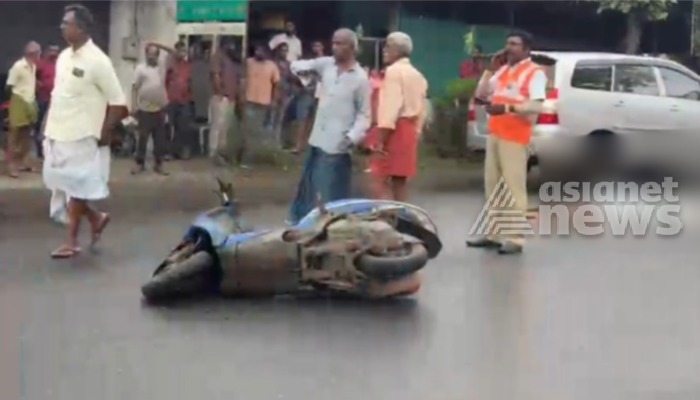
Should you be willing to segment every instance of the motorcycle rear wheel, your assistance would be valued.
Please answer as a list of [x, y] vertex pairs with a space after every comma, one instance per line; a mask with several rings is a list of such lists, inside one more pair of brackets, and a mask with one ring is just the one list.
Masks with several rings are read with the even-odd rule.
[[182, 296], [188, 296], [204, 293], [209, 287], [211, 281], [214, 259], [208, 252], [201, 251], [180, 262], [166, 266], [165, 269], [153, 276], [151, 280], [142, 286], [141, 291], [145, 298], [149, 301], [159, 301]]
[[369, 277], [380, 280], [388, 280], [408, 275], [416, 272], [423, 268], [427, 263], [429, 259], [428, 251], [422, 243], [406, 243], [405, 254], [401, 255], [386, 254], [386, 255], [363, 254], [357, 259], [356, 266], [358, 269]]

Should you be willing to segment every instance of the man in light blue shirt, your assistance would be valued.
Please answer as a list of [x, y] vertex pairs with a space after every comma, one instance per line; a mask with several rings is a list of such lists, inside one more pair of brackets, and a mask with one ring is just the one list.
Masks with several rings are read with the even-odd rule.
[[356, 34], [348, 29], [341, 29], [335, 32], [332, 39], [333, 57], [324, 57], [308, 60], [302, 60], [291, 63], [290, 70], [296, 75], [314, 72], [320, 76], [323, 93], [319, 103], [305, 158], [302, 174], [295, 198], [290, 208], [289, 222], [295, 223], [315, 207], [318, 195], [324, 203], [349, 197], [350, 193], [352, 164], [350, 154], [351, 149], [363, 140], [371, 122], [370, 96], [371, 92], [369, 79], [365, 71], [357, 62], [355, 58], [358, 42]]

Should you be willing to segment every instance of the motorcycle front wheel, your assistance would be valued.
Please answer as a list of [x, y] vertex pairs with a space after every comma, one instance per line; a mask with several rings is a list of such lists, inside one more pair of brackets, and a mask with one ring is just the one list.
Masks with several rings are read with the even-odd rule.
[[402, 249], [398, 251], [392, 251], [385, 254], [376, 255], [367, 253], [360, 256], [356, 263], [357, 268], [371, 278], [382, 280], [389, 280], [405, 276], [416, 272], [424, 267], [429, 260], [429, 255], [425, 246], [421, 243], [406, 243]]
[[202, 294], [210, 288], [212, 280], [214, 259], [210, 254], [204, 251], [199, 251], [186, 259], [166, 266], [155, 274], [141, 289], [142, 293], [147, 300], [152, 302], [199, 294]]

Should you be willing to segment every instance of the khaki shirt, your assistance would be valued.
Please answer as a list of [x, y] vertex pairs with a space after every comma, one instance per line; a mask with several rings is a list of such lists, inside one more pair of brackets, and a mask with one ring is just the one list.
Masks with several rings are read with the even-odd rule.
[[18, 95], [31, 104], [35, 102], [36, 86], [36, 66], [28, 62], [26, 58], [22, 58], [13, 64], [13, 65], [9, 71], [6, 85], [11, 86], [13, 93]]
[[418, 117], [417, 131], [421, 131], [426, 115], [426, 103], [428, 84], [424, 77], [410, 62], [407, 58], [403, 58], [390, 65], [386, 70], [380, 91], [377, 118], [377, 128], [394, 129], [399, 118], [406, 117]]
[[108, 56], [97, 46], [91, 40], [75, 51], [70, 47], [62, 51], [57, 59], [55, 85], [52, 95], [52, 100], [48, 113], [44, 136], [57, 141], [76, 141], [92, 136], [96, 138], [100, 137], [108, 106], [126, 106], [126, 100], [123, 90], [114, 70], [112, 63]]

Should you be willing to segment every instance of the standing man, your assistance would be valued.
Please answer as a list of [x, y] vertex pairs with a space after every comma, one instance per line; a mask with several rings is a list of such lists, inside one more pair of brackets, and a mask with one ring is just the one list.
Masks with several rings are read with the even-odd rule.
[[277, 86], [277, 95], [274, 100], [268, 123], [268, 128], [272, 130], [276, 141], [276, 145], [282, 148], [289, 142], [286, 132], [290, 121], [290, 111], [296, 111], [290, 107], [296, 104], [296, 96], [300, 88], [299, 80], [290, 72], [290, 63], [287, 59], [289, 48], [286, 43], [282, 43], [275, 49], [273, 49], [272, 60], [277, 67], [280, 75], [280, 80]]
[[414, 176], [416, 170], [419, 135], [423, 127], [426, 112], [425, 108], [428, 86], [427, 80], [411, 63], [409, 58], [412, 52], [412, 38], [403, 32], [394, 32], [388, 36], [383, 51], [383, 61], [387, 66], [380, 88], [377, 115], [377, 154], [373, 157], [378, 157], [375, 174], [379, 176], [384, 185], [384, 198], [405, 202], [408, 196], [407, 191], [407, 180]]
[[39, 60], [41, 49], [38, 43], [31, 41], [25, 47], [23, 57], [13, 64], [8, 74], [6, 85], [11, 94], [9, 108], [9, 131], [7, 141], [9, 160], [9, 177], [18, 178], [20, 172], [31, 172], [31, 168], [25, 164], [27, 156], [31, 146], [32, 129], [37, 120], [36, 95], [36, 65]]
[[484, 58], [483, 51], [481, 46], [476, 44], [471, 51], [471, 56], [465, 60], [460, 63], [459, 70], [459, 77], [463, 79], [470, 78], [476, 78], [480, 76], [484, 70]]
[[50, 45], [47, 49], [43, 57], [37, 67], [37, 97], [38, 115], [34, 138], [36, 147], [37, 157], [43, 160], [43, 138], [41, 134], [41, 127], [50, 103], [51, 93], [54, 87], [54, 83], [56, 70], [56, 61], [60, 50], [58, 45]]
[[[531, 61], [530, 54], [533, 39], [530, 34], [518, 30], [508, 34], [505, 49], [494, 56], [490, 66], [481, 78], [477, 91], [477, 97], [483, 98], [490, 97], [490, 104], [486, 106], [486, 111], [489, 115], [485, 168], [485, 192], [487, 200], [495, 190], [503, 190], [498, 186], [501, 177], [515, 202], [511, 209], [520, 211], [524, 217], [527, 211], [527, 195], [526, 186], [528, 153], [527, 149], [536, 115], [541, 112], [546, 95], [547, 78], [543, 69]], [[487, 232], [485, 237], [474, 241], [467, 241], [467, 247], [496, 248], [500, 254], [514, 254], [522, 252], [524, 241], [522, 235], [499, 235], [495, 232]], [[497, 209], [498, 204], [487, 204], [492, 209]]]
[[254, 57], [248, 59], [246, 65], [246, 129], [249, 142], [253, 143], [257, 146], [261, 145], [276, 147], [278, 143], [273, 131], [265, 128], [266, 120], [271, 113], [271, 107], [277, 100], [280, 94], [277, 86], [281, 80], [280, 70], [274, 62], [269, 59], [269, 51], [264, 44], [254, 44]]
[[[242, 154], [244, 143], [243, 133], [239, 128], [242, 113], [243, 101], [241, 93], [241, 87], [242, 71], [239, 54], [235, 42], [223, 42], [219, 50], [210, 57], [211, 79], [213, 94], [210, 107], [210, 112], [212, 124], [209, 137], [209, 154], [216, 165], [221, 165], [232, 156], [239, 162]], [[237, 154], [228, 154], [234, 149]]]
[[371, 89], [367, 74], [356, 60], [356, 52], [358, 48], [358, 37], [351, 29], [343, 28], [334, 33], [332, 41], [333, 57], [323, 57], [310, 60], [297, 61], [291, 64], [291, 71], [296, 74], [306, 71], [314, 71], [321, 76], [325, 95], [321, 98], [311, 134], [301, 177], [295, 198], [290, 208], [289, 223], [295, 223], [315, 207], [319, 195], [324, 203], [349, 197], [350, 193], [352, 168], [350, 150], [364, 139], [366, 133], [370, 126], [371, 111], [370, 102]]
[[278, 34], [273, 37], [269, 43], [269, 49], [274, 50], [282, 43], [286, 43], [288, 47], [288, 51], [286, 57], [289, 62], [293, 62], [298, 60], [302, 57], [303, 51], [302, 43], [296, 34], [297, 34], [295, 24], [289, 20], [285, 20], [284, 32]]
[[110, 59], [90, 38], [93, 18], [89, 10], [81, 5], [67, 6], [61, 26], [63, 37], [71, 46], [61, 52], [57, 60], [55, 86], [45, 124], [45, 158], [43, 174], [45, 184], [52, 191], [51, 216], [67, 223], [67, 240], [50, 255], [54, 258], [72, 258], [81, 252], [78, 242], [79, 224], [85, 216], [91, 227], [91, 247], [97, 243], [110, 219], [108, 213], [98, 212], [90, 202], [107, 198], [109, 194], [108, 184], [110, 160], [110, 135], [116, 124], [128, 115], [125, 96]]
[[153, 153], [155, 161], [154, 170], [157, 174], [167, 175], [162, 166], [166, 148], [165, 117], [165, 109], [168, 104], [164, 78], [162, 74], [163, 69], [159, 66], [160, 48], [150, 43], [145, 46], [145, 63], [138, 65], [135, 70], [132, 92], [133, 105], [135, 103], [138, 135], [136, 157], [136, 165], [131, 174], [139, 174], [145, 171], [145, 163], [148, 140], [153, 137]]
[[174, 49], [157, 43], [150, 43], [154, 46], [169, 53], [172, 59], [167, 63], [166, 80], [165, 84], [168, 96], [167, 114], [172, 134], [172, 139], [168, 134], [169, 150], [172, 156], [177, 159], [190, 159], [196, 137], [192, 125], [193, 118], [191, 84], [191, 64], [188, 58], [186, 46], [183, 42], [177, 42]]

